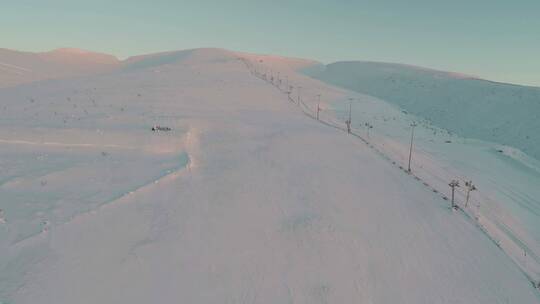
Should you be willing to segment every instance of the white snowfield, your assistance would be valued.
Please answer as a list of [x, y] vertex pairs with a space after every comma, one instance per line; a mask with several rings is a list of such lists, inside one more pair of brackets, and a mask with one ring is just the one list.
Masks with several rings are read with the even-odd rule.
[[[281, 91], [252, 75], [240, 57], [254, 64], [265, 65], [310, 91], [322, 90], [329, 101], [347, 97], [348, 93], [295, 73], [295, 69], [309, 65], [308, 61], [237, 53], [215, 49], [201, 49], [140, 57], [125, 61], [106, 74], [20, 85], [0, 90], [0, 207], [5, 223], [0, 223], [0, 303], [10, 303], [427, 303], [540, 303], [540, 296], [517, 265], [469, 219], [449, 208], [449, 203], [398, 169], [355, 137], [306, 117]], [[150, 131], [154, 126], [170, 127], [172, 131]]]

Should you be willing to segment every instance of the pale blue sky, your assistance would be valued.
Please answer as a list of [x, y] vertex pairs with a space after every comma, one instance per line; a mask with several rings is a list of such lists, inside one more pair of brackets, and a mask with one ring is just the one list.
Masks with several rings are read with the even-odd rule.
[[314, 59], [327, 63], [340, 60], [367, 60], [405, 63], [471, 74], [492, 80], [540, 86], [540, 0], [380, 0], [376, 1], [356, 0], [286, 0], [172, 1], [100, 0], [88, 1], [66, 0], [0, 0], [0, 47], [32, 51], [41, 51], [62, 47], [76, 47], [114, 54], [122, 58], [132, 55], [159, 51], [211, 46], [251, 52], [276, 54]]

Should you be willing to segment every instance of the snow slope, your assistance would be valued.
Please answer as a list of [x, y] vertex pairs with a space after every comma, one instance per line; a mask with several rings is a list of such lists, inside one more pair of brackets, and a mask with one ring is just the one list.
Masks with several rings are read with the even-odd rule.
[[[431, 120], [413, 115], [398, 107], [393, 103], [367, 95], [349, 92], [348, 97], [339, 100], [331, 99], [327, 111], [333, 120], [344, 127], [344, 122], [349, 116], [349, 105], [352, 105], [353, 128], [369, 139], [370, 143], [400, 166], [407, 167], [412, 121], [417, 123], [412, 165], [414, 174], [422, 180], [427, 186], [448, 196], [448, 183], [453, 179], [460, 180], [462, 187], [457, 189], [457, 195], [461, 205], [493, 239], [520, 267], [535, 282], [540, 281], [540, 199], [540, 162], [517, 149], [496, 143], [462, 137], [439, 127]], [[407, 67], [413, 73], [431, 73], [431, 76], [425, 75], [426, 81], [431, 77], [431, 81], [438, 77], [467, 78], [465, 75], [427, 70], [423, 71], [413, 67]], [[465, 182], [472, 180], [479, 190], [472, 193], [471, 202], [466, 204]], [[313, 75], [321, 72], [325, 67], [318, 65], [309, 68], [306, 72]], [[320, 90], [302, 91], [313, 99], [316, 94], [321, 94]], [[370, 130], [371, 136], [367, 135], [366, 122], [375, 128]], [[348, 81], [353, 82], [359, 80], [353, 77]], [[312, 104], [309, 108], [314, 109], [317, 104]]]
[[470, 76], [438, 71], [400, 64], [369, 62], [337, 62], [329, 65], [310, 69], [306, 73], [320, 80], [394, 103], [408, 112], [429, 120], [434, 124], [464, 137], [499, 143], [517, 148], [540, 160], [540, 97], [540, 88], [497, 83], [475, 78]]
[[[136, 58], [108, 74], [0, 89], [2, 105], [0, 143], [1, 160], [0, 207], [5, 210], [5, 224], [0, 224], [0, 300], [0, 302], [19, 303], [234, 303], [538, 303], [540, 298], [516, 265], [467, 218], [448, 209], [448, 202], [426, 189], [355, 138], [308, 118], [280, 91], [250, 74], [239, 55], [262, 65], [261, 57], [213, 49], [202, 49]], [[288, 74], [290, 83], [300, 82], [306, 91], [322, 90], [330, 98], [347, 98], [344, 92], [297, 74]], [[278, 64], [282, 75], [297, 68], [297, 59]], [[151, 125], [172, 126], [172, 132], [150, 132]]]
[[64, 48], [47, 52], [39, 53], [23, 52], [5, 49], [0, 49], [0, 88], [41, 80], [87, 75], [102, 72], [109, 71], [117, 66], [121, 62], [115, 57], [110, 55], [69, 48]]

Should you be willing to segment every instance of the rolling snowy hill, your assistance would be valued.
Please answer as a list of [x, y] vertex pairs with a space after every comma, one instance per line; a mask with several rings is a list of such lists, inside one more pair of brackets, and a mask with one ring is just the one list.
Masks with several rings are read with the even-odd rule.
[[[0, 89], [0, 205], [3, 221], [0, 226], [0, 303], [219, 303], [540, 303], [540, 296], [517, 265], [466, 216], [449, 208], [449, 203], [395, 166], [357, 138], [309, 118], [284, 94], [285, 81], [305, 93], [305, 102], [310, 108], [318, 101], [309, 94], [322, 93], [328, 102], [348, 99], [350, 93], [298, 74], [295, 70], [315, 64], [311, 61], [240, 53], [216, 49], [198, 49], [130, 58], [107, 72]], [[258, 66], [273, 76], [280, 74], [279, 89], [252, 75], [244, 63]], [[171, 127], [171, 131], [153, 132], [154, 126]]]
[[374, 96], [397, 105], [408, 112], [427, 119], [437, 126], [458, 134], [464, 137], [480, 139], [514, 147], [540, 160], [540, 97], [540, 88], [497, 83], [455, 73], [444, 72], [399, 64], [368, 62], [338, 62], [324, 66], [318, 66], [305, 71], [310, 75], [320, 80], [358, 92]]
[[109, 71], [117, 66], [121, 62], [115, 57], [110, 55], [70, 48], [64, 48], [47, 52], [39, 53], [23, 52], [5, 49], [0, 49], [0, 88], [41, 80], [88, 75], [101, 72]]

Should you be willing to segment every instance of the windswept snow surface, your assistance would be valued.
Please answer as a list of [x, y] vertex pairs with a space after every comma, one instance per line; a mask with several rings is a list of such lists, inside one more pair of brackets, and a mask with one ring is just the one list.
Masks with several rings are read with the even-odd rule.
[[[33, 84], [0, 90], [1, 116], [0, 148], [1, 162], [0, 205], [7, 223], [0, 225], [0, 302], [13, 303], [356, 303], [539, 303], [538, 295], [516, 264], [467, 218], [448, 209], [448, 203], [385, 160], [358, 139], [306, 117], [280, 90], [251, 75], [239, 56], [261, 64], [261, 57], [213, 49], [201, 49], [180, 53], [155, 55], [128, 63], [106, 75]], [[280, 71], [309, 91], [323, 90], [331, 100], [345, 98], [344, 92], [294, 73], [297, 60], [281, 64]], [[151, 132], [151, 125], [171, 126], [172, 132]]]

